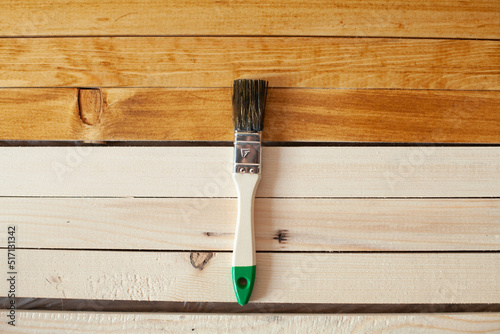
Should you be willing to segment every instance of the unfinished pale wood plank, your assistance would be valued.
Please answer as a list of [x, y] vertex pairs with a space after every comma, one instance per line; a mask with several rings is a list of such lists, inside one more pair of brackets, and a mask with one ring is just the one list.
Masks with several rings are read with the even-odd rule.
[[[343, 314], [339, 315], [309, 314], [305, 315], [297, 314], [204, 314], [182, 313], [119, 313], [70, 311], [66, 312], [56, 311], [36, 311], [18, 310], [15, 330], [4, 321], [0, 323], [0, 330], [5, 333], [53, 334], [90, 332], [97, 333], [137, 333], [137, 331], [147, 331], [148, 333], [169, 332], [183, 333], [187, 332], [204, 333], [246, 333], [250, 332], [267, 333], [307, 333], [313, 328], [315, 333], [410, 333], [422, 334], [447, 332], [448, 333], [496, 333], [500, 331], [500, 313], [494, 313], [391, 314]], [[7, 320], [7, 311], [0, 311], [0, 316]]]
[[[364, 251], [371, 250], [400, 251], [487, 250], [500, 250], [500, 200], [419, 199], [381, 200], [359, 199], [256, 199], [255, 232], [258, 251]], [[78, 198], [0, 198], [0, 227], [6, 231], [8, 225], [16, 225], [22, 235], [17, 243], [19, 248], [92, 249], [223, 250], [232, 251], [237, 209], [236, 201], [232, 199], [184, 199]]]
[[171, 0], [158, 2], [143, 0], [134, 0], [124, 3], [117, 0], [103, 2], [95, 0], [80, 2], [68, 2], [61, 0], [30, 1], [21, 3], [14, 0], [4, 0], [0, 12], [0, 26], [1, 36], [63, 36], [90, 35], [94, 36], [117, 35], [294, 35], [436, 37], [469, 38], [500, 38], [500, 6], [497, 1], [486, 0], [464, 1], [438, 1], [422, 0], [409, 2], [400, 0], [388, 2], [382, 0], [360, 1], [322, 0], [304, 1], [264, 0], [224, 2], [214, 0], [178, 1]]
[[[264, 140], [273, 141], [412, 142], [487, 143], [500, 143], [500, 96], [497, 92], [392, 90], [273, 89], [269, 91]], [[0, 89], [0, 139], [9, 140], [97, 140], [101, 141], [118, 140], [164, 140], [233, 141], [231, 114], [231, 89], [150, 89], [124, 88], [93, 90], [81, 90], [79, 94], [74, 88], [57, 88], [53, 89]], [[79, 111], [74, 101], [77, 96], [81, 96]]]
[[[497, 303], [500, 298], [500, 253], [349, 253], [324, 254], [306, 253], [257, 253], [258, 272], [251, 302], [324, 303]], [[17, 297], [86, 299], [172, 301], [236, 302], [231, 282], [231, 253], [139, 252], [44, 250], [17, 249]], [[8, 290], [8, 280], [1, 280], [0, 290], [3, 297]], [[6, 250], [2, 249], [0, 256], [7, 257]], [[205, 261], [195, 261], [198, 256], [203, 256]], [[19, 230], [18, 239], [23, 236]]]
[[500, 41], [450, 40], [323, 38], [291, 38], [247, 37], [243, 38], [183, 37], [164, 38], [160, 37], [94, 38], [44, 38], [40, 39], [12, 38], [2, 39], [0, 45], [0, 87], [229, 87], [236, 78], [256, 78], [267, 79], [272, 87], [361, 88], [439, 89], [500, 90]]
[[[263, 178], [257, 192], [257, 197], [498, 197], [500, 193], [500, 147], [263, 147]], [[80, 147], [0, 147], [0, 196], [102, 196], [169, 197], [235, 197], [236, 193], [231, 177], [233, 147]]]

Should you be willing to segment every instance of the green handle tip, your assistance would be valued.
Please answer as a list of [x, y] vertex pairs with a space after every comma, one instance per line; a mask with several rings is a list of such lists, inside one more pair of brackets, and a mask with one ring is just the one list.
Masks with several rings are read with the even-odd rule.
[[249, 302], [252, 291], [254, 286], [256, 271], [256, 265], [252, 266], [244, 266], [232, 267], [232, 273], [233, 285], [235, 293], [237, 300], [240, 305], [245, 305]]

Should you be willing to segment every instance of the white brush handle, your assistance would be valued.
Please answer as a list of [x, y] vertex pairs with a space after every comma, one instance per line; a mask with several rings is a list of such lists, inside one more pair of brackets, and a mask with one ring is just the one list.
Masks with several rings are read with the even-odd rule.
[[260, 178], [260, 174], [240, 173], [234, 173], [233, 178], [236, 185], [238, 197], [238, 213], [233, 254], [233, 267], [238, 266], [253, 266], [256, 264], [255, 249], [254, 222], [254, 202], [255, 194]]

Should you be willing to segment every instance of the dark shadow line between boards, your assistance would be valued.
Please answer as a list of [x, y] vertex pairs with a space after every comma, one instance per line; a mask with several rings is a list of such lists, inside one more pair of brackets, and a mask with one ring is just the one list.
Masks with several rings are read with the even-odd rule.
[[[71, 141], [63, 140], [59, 141], [51, 140], [34, 141], [30, 140], [0, 140], [0, 147], [74, 147], [79, 146], [102, 147], [233, 147], [233, 141], [101, 141], [92, 142], [82, 141]], [[288, 142], [264, 141], [262, 144], [266, 147], [500, 147], [500, 143], [424, 143], [388, 142], [329, 142], [319, 141], [303, 142], [305, 141]]]
[[[183, 302], [161, 301], [141, 301], [107, 300], [70, 299], [62, 298], [26, 298], [16, 298], [16, 308], [20, 310], [102, 312], [155, 312], [184, 313], [218, 313], [237, 314], [241, 313], [250, 314], [268, 313], [277, 314], [382, 314], [442, 313], [500, 312], [500, 304], [488, 304], [484, 303], [470, 304], [372, 304], [324, 303], [259, 303], [251, 302], [244, 306], [229, 302]], [[6, 298], [0, 298], [0, 307], [6, 310], [9, 306], [10, 300]]]

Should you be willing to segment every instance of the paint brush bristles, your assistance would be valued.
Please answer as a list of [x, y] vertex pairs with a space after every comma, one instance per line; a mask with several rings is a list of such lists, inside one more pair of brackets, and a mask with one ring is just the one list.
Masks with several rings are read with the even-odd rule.
[[268, 82], [264, 80], [254, 80], [240, 79], [233, 82], [233, 95], [232, 99], [233, 105], [233, 119], [234, 129], [237, 131], [259, 132], [263, 130], [264, 126], [265, 107], [267, 94]]

